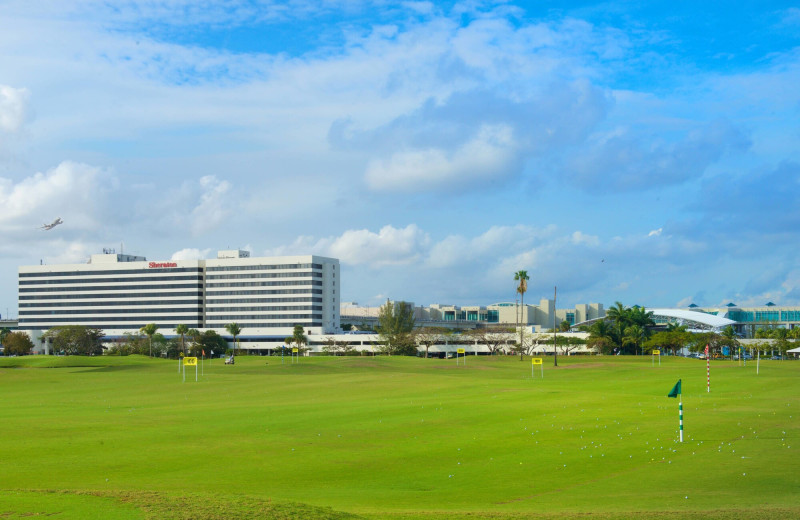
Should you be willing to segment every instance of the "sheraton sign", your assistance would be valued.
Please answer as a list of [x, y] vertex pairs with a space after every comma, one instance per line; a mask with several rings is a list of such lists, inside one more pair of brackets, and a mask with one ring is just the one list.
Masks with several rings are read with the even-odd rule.
[[148, 268], [166, 268], [177, 267], [177, 263], [173, 262], [149, 262]]

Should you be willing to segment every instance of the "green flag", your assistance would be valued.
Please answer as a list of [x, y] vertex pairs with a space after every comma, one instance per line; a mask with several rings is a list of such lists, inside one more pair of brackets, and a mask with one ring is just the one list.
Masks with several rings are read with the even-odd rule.
[[679, 397], [677, 396], [681, 394], [681, 381], [679, 378], [679, 380], [667, 396], [667, 397], [674, 398]]

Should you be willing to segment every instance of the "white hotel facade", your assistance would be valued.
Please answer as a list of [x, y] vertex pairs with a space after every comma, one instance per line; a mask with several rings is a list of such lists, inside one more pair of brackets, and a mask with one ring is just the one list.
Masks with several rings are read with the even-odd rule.
[[276, 257], [250, 257], [246, 250], [219, 251], [217, 259], [199, 260], [147, 261], [145, 257], [113, 253], [96, 254], [85, 264], [38, 265], [19, 267], [19, 329], [26, 332], [33, 338], [38, 350], [44, 349], [39, 339], [43, 332], [57, 325], [82, 325], [102, 329], [109, 339], [136, 332], [146, 324], [154, 322], [165, 336], [174, 335], [177, 324], [204, 330], [214, 330], [224, 337], [229, 336], [224, 325], [235, 321], [242, 328], [241, 341], [244, 348], [272, 348], [281, 345], [297, 324], [302, 325], [309, 336], [340, 333], [340, 267], [337, 259], [312, 255]]

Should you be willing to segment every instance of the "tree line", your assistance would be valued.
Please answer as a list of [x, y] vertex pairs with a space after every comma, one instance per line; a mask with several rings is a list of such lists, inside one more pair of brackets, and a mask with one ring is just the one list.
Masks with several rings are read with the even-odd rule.
[[[720, 356], [727, 350], [729, 356], [735, 356], [742, 344], [734, 328], [730, 325], [719, 332], [690, 332], [686, 326], [671, 323], [658, 328], [652, 317], [653, 313], [640, 306], [626, 307], [618, 302], [606, 312], [606, 318], [581, 329], [589, 333], [587, 341], [588, 346], [603, 354], [649, 354], [654, 350], [666, 350], [675, 355], [683, 348], [695, 353], [703, 352], [708, 345], [710, 355]], [[800, 339], [800, 329], [765, 328], [756, 330], [755, 337], [772, 341], [756, 345], [762, 350], [777, 350], [782, 353], [794, 346], [794, 341]]]

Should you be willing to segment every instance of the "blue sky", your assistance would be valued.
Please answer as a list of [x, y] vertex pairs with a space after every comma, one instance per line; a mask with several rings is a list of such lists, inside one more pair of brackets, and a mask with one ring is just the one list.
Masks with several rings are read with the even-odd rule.
[[[559, 287], [559, 307], [590, 302], [667, 306], [775, 303], [800, 306], [800, 272], [796, 261], [800, 222], [800, 11], [789, 3], [737, 2], [735, 7], [694, 2], [553, 2], [213, 1], [163, 0], [6, 2], [0, 4], [0, 204], [0, 313], [16, 315], [17, 265], [87, 261], [89, 255], [109, 246], [156, 259], [215, 257], [217, 249], [243, 247], [256, 255], [317, 254], [341, 258], [344, 300], [375, 305], [390, 297], [419, 303], [487, 304], [514, 299], [513, 272], [525, 268], [531, 276], [526, 302], [548, 297]], [[66, 222], [48, 233], [35, 228], [59, 216]]]

